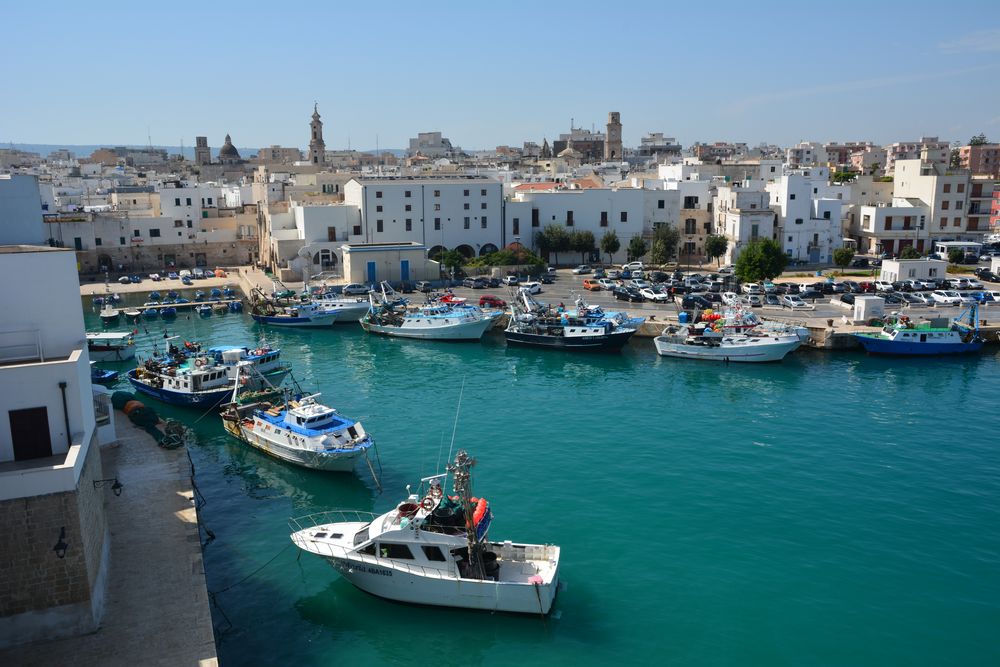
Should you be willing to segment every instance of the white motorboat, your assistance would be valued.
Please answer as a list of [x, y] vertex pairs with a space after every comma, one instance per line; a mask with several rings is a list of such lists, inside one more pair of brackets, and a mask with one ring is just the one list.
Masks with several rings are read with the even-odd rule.
[[241, 405], [234, 400], [223, 412], [222, 417], [226, 430], [247, 444], [276, 458], [308, 468], [327, 471], [351, 471], [360, 458], [364, 457], [374, 442], [359, 422], [341, 416], [332, 408], [316, 402], [317, 394], [290, 401], [286, 391], [284, 404], [260, 403]]
[[771, 334], [755, 332], [742, 333], [715, 331], [705, 324], [695, 325], [672, 325], [667, 327], [662, 334], [654, 339], [655, 348], [661, 356], [731, 362], [762, 362], [779, 361], [802, 344], [800, 337], [794, 333]]
[[[560, 548], [553, 545], [490, 541], [487, 536], [493, 515], [486, 499], [472, 497], [470, 468], [476, 462], [460, 449], [448, 472], [423, 479], [418, 494], [409, 494], [405, 501], [382, 515], [351, 511], [327, 512], [291, 520], [292, 541], [303, 550], [326, 559], [342, 576], [363, 591], [388, 599], [417, 604], [520, 613], [548, 614], [558, 590]], [[441, 484], [451, 474], [455, 496], [445, 494]]]
[[314, 304], [326, 311], [336, 313], [336, 323], [353, 323], [359, 321], [369, 310], [371, 305], [368, 298], [344, 296], [324, 296], [313, 298]]
[[86, 333], [86, 338], [89, 356], [91, 361], [123, 361], [135, 358], [136, 349], [133, 334], [129, 332], [102, 332], [100, 333]]

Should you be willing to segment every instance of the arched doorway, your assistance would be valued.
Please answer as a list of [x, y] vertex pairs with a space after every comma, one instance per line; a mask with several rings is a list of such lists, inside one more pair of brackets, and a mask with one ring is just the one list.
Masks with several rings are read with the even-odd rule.
[[329, 249], [322, 249], [318, 254], [319, 260], [323, 270], [336, 267], [338, 263], [338, 259], [336, 253]]
[[498, 249], [496, 245], [489, 243], [482, 245], [480, 252], [480, 256], [485, 256], [498, 251]]
[[474, 249], [470, 246], [466, 244], [461, 244], [454, 249], [468, 259], [475, 257], [475, 253]]
[[438, 257], [442, 254], [447, 251], [447, 248], [441, 245], [434, 245], [428, 252], [428, 260], [436, 261]]

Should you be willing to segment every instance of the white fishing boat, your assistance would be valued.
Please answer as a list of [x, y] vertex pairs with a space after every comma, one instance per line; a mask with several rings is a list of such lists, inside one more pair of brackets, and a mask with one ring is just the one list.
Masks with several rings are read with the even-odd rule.
[[118, 323], [120, 316], [120, 311], [112, 305], [111, 301], [106, 299], [99, 313], [100, 319], [105, 326], [111, 326]]
[[86, 333], [86, 338], [89, 356], [91, 361], [121, 361], [133, 359], [136, 353], [133, 332], [101, 332], [99, 333]]
[[461, 304], [434, 302], [413, 308], [409, 307], [405, 299], [391, 299], [383, 287], [382, 299], [378, 298], [375, 293], [370, 293], [370, 309], [360, 321], [365, 331], [376, 334], [397, 337], [446, 341], [479, 340], [492, 325], [499, 312], [487, 312], [476, 306]]
[[654, 345], [659, 355], [671, 357], [732, 362], [764, 362], [779, 361], [802, 344], [802, 340], [794, 333], [783, 333], [771, 334], [756, 332], [740, 333], [713, 330], [706, 322], [693, 325], [671, 325], [665, 328], [661, 335], [654, 339]]
[[267, 402], [241, 405], [234, 400], [222, 413], [225, 429], [245, 443], [274, 457], [301, 466], [322, 471], [350, 471], [375, 443], [359, 422], [346, 418], [333, 409], [316, 401], [319, 393], [292, 401], [286, 391], [283, 403], [272, 404]]
[[327, 312], [336, 313], [336, 323], [354, 323], [360, 320], [369, 310], [371, 305], [368, 298], [344, 296], [323, 295], [314, 298], [313, 303]]
[[267, 325], [291, 327], [324, 327], [332, 325], [338, 317], [338, 312], [330, 311], [314, 303], [303, 303], [286, 306], [277, 306], [269, 301], [255, 303], [252, 310], [252, 318], [259, 323]]
[[[460, 449], [447, 473], [424, 478], [417, 494], [411, 494], [393, 509], [380, 515], [351, 511], [334, 511], [291, 520], [292, 542], [301, 549], [324, 558], [346, 579], [362, 590], [387, 599], [416, 604], [520, 613], [548, 614], [558, 590], [560, 547], [552, 545], [488, 540], [492, 514], [488, 501], [472, 496], [471, 466], [476, 462]], [[454, 495], [448, 495], [442, 486], [451, 475]]]

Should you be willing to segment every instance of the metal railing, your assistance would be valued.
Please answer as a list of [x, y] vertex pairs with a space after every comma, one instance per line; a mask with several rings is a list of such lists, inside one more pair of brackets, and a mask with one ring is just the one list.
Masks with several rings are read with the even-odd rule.
[[106, 394], [93, 393], [93, 400], [95, 416], [97, 425], [105, 425], [110, 423], [112, 407], [110, 401], [110, 397]]
[[370, 523], [380, 516], [371, 512], [346, 509], [334, 509], [288, 519], [289, 527], [296, 531], [312, 528], [331, 523], [354, 522]]

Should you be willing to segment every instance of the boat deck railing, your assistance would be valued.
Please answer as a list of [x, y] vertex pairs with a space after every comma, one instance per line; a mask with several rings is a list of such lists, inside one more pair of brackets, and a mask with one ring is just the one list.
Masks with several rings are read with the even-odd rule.
[[370, 512], [347, 509], [334, 509], [289, 519], [288, 524], [294, 531], [298, 531], [316, 527], [322, 525], [332, 523], [355, 522], [370, 523], [380, 515]]

